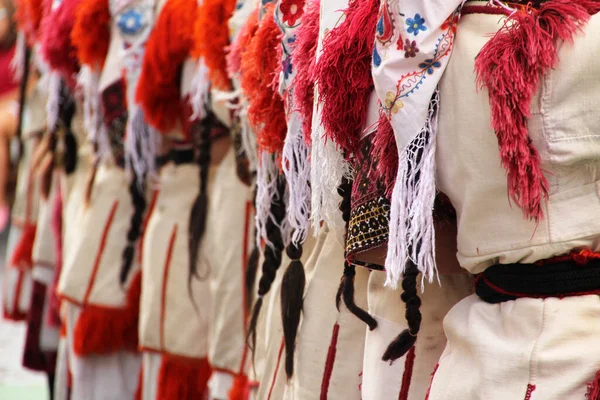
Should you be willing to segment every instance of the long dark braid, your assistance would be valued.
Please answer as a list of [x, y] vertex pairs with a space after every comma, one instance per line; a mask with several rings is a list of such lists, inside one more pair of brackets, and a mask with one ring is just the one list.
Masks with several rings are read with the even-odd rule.
[[144, 175], [139, 179], [130, 161], [128, 161], [133, 175], [129, 187], [129, 191], [134, 209], [133, 215], [131, 216], [129, 229], [127, 233], [127, 243], [122, 255], [122, 264], [120, 274], [120, 280], [121, 284], [125, 283], [129, 275], [135, 256], [135, 246], [141, 234], [143, 226], [143, 218], [147, 205], [145, 193], [146, 184]]
[[207, 193], [209, 172], [211, 159], [211, 132], [217, 122], [216, 118], [212, 112], [208, 112], [208, 115], [201, 121], [194, 126], [195, 146], [197, 149], [197, 160], [199, 167], [199, 192], [195, 200], [190, 213], [188, 232], [189, 242], [189, 275], [188, 284], [191, 285], [191, 280], [194, 276], [198, 277], [197, 263], [200, 244], [206, 228], [206, 224], [208, 208], [208, 197]]
[[[258, 270], [258, 265], [260, 249], [255, 239], [254, 242], [252, 250], [248, 258], [246, 271], [245, 275], [246, 299], [246, 303], [247, 311], [250, 312], [252, 303], [254, 287]], [[256, 187], [253, 194], [253, 205], [256, 200]], [[254, 236], [251, 237], [256, 237], [257, 233], [256, 226], [254, 230]]]
[[19, 110], [16, 134], [18, 140], [19, 148], [19, 160], [23, 152], [22, 134], [23, 126], [23, 119], [26, 99], [27, 93], [27, 86], [30, 74], [31, 54], [32, 53], [31, 49], [28, 45], [24, 44], [25, 47], [24, 52], [23, 67], [23, 71], [20, 83], [19, 90]]
[[418, 295], [417, 286], [417, 278], [419, 271], [415, 263], [408, 259], [402, 281], [403, 292], [401, 297], [406, 306], [405, 317], [409, 327], [399, 334], [388, 346], [382, 358], [383, 360], [392, 362], [406, 354], [415, 344], [419, 330], [421, 325], [422, 317], [420, 310], [421, 300]]
[[[356, 272], [354, 265], [350, 263], [345, 258], [344, 265], [344, 271], [336, 297], [336, 305], [339, 312], [342, 298], [346, 308], [353, 314], [368, 325], [370, 330], [374, 330], [377, 326], [377, 322], [367, 311], [356, 305], [354, 298], [354, 280]], [[340, 206], [343, 219], [346, 225], [347, 231], [350, 219], [351, 207], [351, 198], [352, 184], [348, 178], [343, 177], [338, 189], [339, 195], [343, 197]]]
[[263, 303], [263, 298], [269, 291], [275, 279], [276, 274], [282, 262], [282, 255], [284, 248], [281, 226], [286, 214], [284, 198], [286, 184], [282, 176], [278, 176], [277, 181], [277, 195], [272, 201], [270, 208], [270, 212], [271, 216], [266, 223], [266, 230], [267, 238], [270, 243], [265, 247], [264, 256], [264, 260], [262, 266], [262, 275], [259, 281], [258, 297], [254, 305], [247, 333], [247, 339], [250, 349], [254, 352], [256, 341], [256, 331], [258, 319]]
[[77, 141], [72, 130], [72, 123], [76, 110], [76, 104], [75, 99], [70, 89], [63, 79], [61, 86], [61, 95], [60, 110], [59, 123], [61, 123], [63, 128], [63, 136], [62, 138], [64, 147], [63, 151], [63, 165], [66, 173], [69, 175], [75, 171], [77, 163]]

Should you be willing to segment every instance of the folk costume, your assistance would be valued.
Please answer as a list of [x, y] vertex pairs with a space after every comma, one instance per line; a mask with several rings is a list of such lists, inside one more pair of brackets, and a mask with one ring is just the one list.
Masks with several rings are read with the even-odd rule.
[[[598, 392], [598, 357], [590, 341], [599, 327], [592, 316], [598, 306], [597, 284], [587, 277], [583, 285], [576, 283], [580, 274], [594, 274], [597, 246], [595, 221], [589, 219], [597, 205], [594, 136], [589, 134], [594, 114], [589, 114], [597, 92], [593, 78], [596, 62], [592, 55], [598, 23], [598, 3], [593, 1], [564, 2], [554, 1], [526, 5], [479, 2], [446, 2], [433, 7], [423, 2], [400, 3], [391, 1], [381, 7], [382, 16], [389, 21], [389, 41], [377, 40], [373, 58], [373, 72], [378, 93], [394, 132], [399, 152], [399, 171], [393, 195], [388, 260], [388, 280], [393, 285], [401, 272], [415, 267], [427, 280], [435, 275], [430, 210], [436, 188], [446, 194], [456, 210], [458, 259], [462, 267], [475, 274], [476, 292], [452, 308], [443, 322], [448, 343], [432, 378], [428, 398], [555, 399], [597, 398]], [[396, 49], [401, 37], [408, 55]], [[414, 263], [403, 265], [408, 255]], [[421, 176], [413, 176], [417, 167]]]

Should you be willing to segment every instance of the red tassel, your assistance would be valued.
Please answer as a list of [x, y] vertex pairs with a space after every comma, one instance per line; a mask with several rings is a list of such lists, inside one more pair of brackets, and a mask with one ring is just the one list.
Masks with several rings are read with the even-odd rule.
[[195, 58], [203, 58], [206, 65], [209, 71], [209, 77], [213, 86], [217, 89], [226, 91], [231, 90], [231, 84], [228, 77], [225, 49], [229, 44], [229, 29], [227, 23], [235, 8], [236, 0], [203, 0], [202, 5], [200, 6], [195, 25], [195, 35], [196, 39], [195, 43], [194, 54]]
[[593, 381], [589, 383], [588, 382], [587, 388], [586, 399], [589, 400], [600, 400], [600, 371], [598, 371], [594, 377]]
[[157, 394], [157, 399], [164, 400], [194, 400], [206, 398], [207, 384], [211, 374], [211, 369], [207, 359], [190, 359], [163, 354], [158, 377]]
[[333, 328], [331, 340], [327, 355], [325, 368], [322, 381], [320, 396], [320, 400], [327, 400], [329, 387], [337, 352], [337, 344], [339, 333], [340, 326], [337, 322]]
[[33, 47], [38, 38], [40, 24], [44, 13], [43, 0], [18, 0], [16, 3], [16, 10], [15, 17], [19, 30], [23, 32], [27, 40], [29, 46]]
[[530, 115], [530, 104], [540, 79], [558, 63], [557, 48], [558, 39], [572, 43], [574, 35], [578, 33], [589, 19], [590, 12], [595, 13], [600, 9], [600, 3], [588, 0], [555, 0], [542, 5], [538, 11], [531, 9], [516, 12], [506, 20], [505, 24], [481, 50], [475, 62], [478, 85], [488, 88], [491, 108], [491, 125], [497, 135], [502, 163], [508, 174], [508, 191], [511, 198], [522, 210], [527, 219], [539, 221], [543, 216], [542, 201], [548, 197], [548, 183], [541, 169], [539, 154], [528, 137], [527, 120]]
[[270, 153], [277, 153], [282, 151], [287, 128], [283, 100], [276, 91], [274, 81], [277, 77], [276, 72], [281, 66], [280, 50], [282, 33], [274, 19], [274, 4], [267, 4], [265, 8], [265, 13], [254, 36], [251, 40], [246, 50], [242, 52], [241, 63], [241, 85], [249, 102], [248, 115], [249, 122], [257, 129], [257, 136], [259, 148]]
[[229, 48], [229, 53], [226, 58], [227, 62], [227, 69], [229, 74], [235, 75], [241, 72], [241, 60], [242, 54], [248, 47], [258, 28], [258, 12], [256, 11], [251, 13], [245, 23], [242, 27], [236, 39]]
[[84, 305], [76, 322], [74, 333], [74, 352], [79, 355], [107, 354], [123, 350], [137, 351], [138, 343], [138, 325], [139, 305], [141, 290], [141, 275], [139, 271], [132, 280], [127, 295], [127, 305], [122, 308], [113, 308], [91, 305]]
[[294, 80], [294, 105], [303, 119], [302, 124], [302, 130], [306, 144], [311, 144], [311, 135], [313, 111], [314, 99], [314, 81], [319, 30], [320, 18], [320, 0], [311, 0], [306, 3], [301, 23], [296, 32], [296, 42], [293, 54], [293, 60], [296, 70], [296, 74]]
[[11, 266], [29, 270], [33, 265], [32, 254], [36, 231], [36, 225], [25, 223], [20, 238], [13, 251], [10, 261]]
[[53, 11], [48, 12], [43, 19], [41, 29], [41, 50], [44, 57], [52, 69], [56, 70], [63, 75], [69, 85], [74, 88], [76, 83], [74, 76], [79, 71], [79, 66], [76, 51], [71, 40], [71, 32], [73, 28], [75, 15], [75, 11], [79, 4], [79, 0], [63, 0], [60, 6]]
[[372, 142], [371, 157], [376, 167], [377, 178], [384, 182], [386, 193], [386, 197], [390, 199], [395, 184], [396, 176], [398, 169], [398, 154], [396, 142], [393, 130], [390, 122], [387, 116], [382, 113], [379, 119], [377, 130], [374, 134]]
[[371, 72], [371, 63], [379, 4], [379, 0], [351, 0], [345, 14], [345, 21], [333, 29], [323, 42], [323, 50], [316, 66], [316, 78], [319, 89], [319, 100], [322, 104], [322, 121], [327, 137], [331, 138], [346, 154], [350, 154], [358, 150], [362, 133], [366, 123], [368, 103], [374, 87]]
[[233, 385], [231, 389], [228, 394], [228, 400], [248, 400], [250, 397], [250, 388], [249, 381], [247, 376], [243, 374], [239, 374], [235, 376]]
[[197, 11], [197, 0], [168, 0], [160, 14], [147, 43], [141, 72], [136, 91], [136, 100], [143, 109], [146, 121], [162, 133], [166, 134], [173, 130], [183, 113], [181, 99], [181, 76], [182, 66], [189, 54], [193, 45], [193, 25]]
[[73, 28], [71, 32], [71, 40], [77, 52], [77, 57], [82, 65], [88, 65], [97, 71], [102, 69], [107, 54], [110, 41], [110, 24], [111, 18], [109, 8], [108, 0], [80, 0], [80, 3], [75, 12], [75, 19]]

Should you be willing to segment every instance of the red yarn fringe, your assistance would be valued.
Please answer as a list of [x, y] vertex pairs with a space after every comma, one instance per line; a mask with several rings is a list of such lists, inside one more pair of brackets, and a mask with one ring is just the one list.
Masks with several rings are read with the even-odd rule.
[[235, 75], [241, 72], [241, 60], [242, 54], [248, 47], [258, 28], [258, 11], [256, 10], [251, 13], [245, 23], [242, 27], [236, 39], [229, 48], [229, 52], [226, 58], [227, 64], [227, 70], [230, 75]]
[[10, 266], [17, 267], [23, 269], [30, 269], [33, 265], [32, 254], [36, 233], [36, 225], [25, 223], [19, 240], [14, 249], [10, 259]]
[[194, 49], [194, 57], [198, 59], [202, 57], [209, 71], [209, 77], [214, 88], [227, 91], [231, 89], [231, 83], [228, 77], [227, 70], [226, 52], [225, 48], [229, 45], [229, 29], [227, 23], [234, 11], [237, 0], [203, 0], [198, 13], [195, 24], [195, 32], [196, 39]]
[[207, 359], [203, 359], [195, 360], [163, 354], [158, 377], [157, 394], [157, 399], [164, 400], [191, 400], [204, 399], [206, 395], [208, 381], [211, 375], [211, 369]]
[[54, 10], [47, 13], [44, 17], [41, 28], [41, 47], [42, 55], [49, 64], [51, 68], [58, 71], [66, 80], [69, 85], [73, 88], [75, 87], [75, 75], [79, 69], [76, 51], [71, 40], [71, 32], [73, 28], [76, 8], [78, 7], [80, 0], [63, 0], [59, 7]]
[[15, 19], [19, 30], [23, 32], [26, 38], [28, 45], [32, 47], [38, 39], [39, 29], [44, 11], [43, 0], [18, 0], [16, 3]]
[[110, 23], [111, 19], [108, 0], [80, 0], [80, 3], [75, 12], [75, 19], [73, 28], [71, 32], [71, 39], [77, 53], [77, 57], [82, 65], [87, 65], [97, 71], [102, 69], [108, 51], [110, 40]]
[[287, 129], [283, 99], [277, 92], [277, 88], [274, 82], [278, 77], [276, 71], [281, 67], [280, 44], [282, 33], [274, 19], [274, 4], [267, 4], [265, 8], [265, 12], [259, 25], [246, 50], [242, 52], [241, 63], [241, 86], [249, 102], [248, 119], [257, 131], [257, 140], [260, 149], [272, 153], [278, 153], [282, 151]]
[[131, 281], [127, 296], [127, 305], [123, 308], [111, 308], [86, 304], [82, 306], [81, 312], [76, 322], [74, 333], [74, 351], [77, 355], [108, 354], [123, 350], [137, 351], [138, 343], [138, 325], [139, 305], [141, 290], [141, 274], [139, 271]]
[[481, 50], [475, 62], [478, 85], [488, 88], [491, 108], [491, 125], [497, 135], [502, 163], [508, 174], [508, 191], [511, 198], [522, 210], [526, 218], [537, 221], [543, 218], [542, 201], [548, 197], [548, 183], [542, 171], [539, 153], [532, 143], [528, 135], [527, 119], [530, 115], [530, 104], [540, 79], [558, 63], [557, 48], [558, 39], [572, 43], [574, 35], [580, 32], [592, 13], [596, 13], [600, 8], [600, 2], [587, 0], [556, 0], [543, 4], [538, 11], [532, 9], [516, 12], [506, 20], [505, 24]]
[[296, 73], [294, 80], [294, 104], [298, 112], [302, 117], [302, 130], [305, 142], [311, 144], [311, 135], [314, 100], [314, 80], [320, 21], [320, 0], [311, 0], [306, 3], [301, 23], [296, 32], [296, 42], [293, 54], [293, 61], [295, 65]]
[[236, 375], [231, 389], [228, 394], [228, 400], [248, 400], [250, 397], [250, 388], [249, 381], [247, 376], [243, 374]]
[[586, 399], [589, 400], [600, 400], [600, 371], [598, 371], [594, 377], [593, 381], [589, 383], [588, 382], [587, 388]]
[[395, 183], [398, 167], [398, 155], [397, 146], [392, 126], [387, 116], [381, 112], [378, 124], [377, 130], [373, 135], [371, 154], [371, 158], [376, 166], [376, 172], [377, 178], [383, 181], [385, 186], [385, 195], [390, 200]]
[[316, 78], [319, 89], [319, 100], [322, 104], [322, 121], [327, 137], [331, 138], [346, 154], [350, 154], [359, 149], [363, 129], [366, 123], [368, 103], [374, 87], [371, 72], [371, 63], [379, 4], [379, 0], [351, 0], [345, 14], [345, 21], [333, 29], [323, 42], [323, 49], [316, 66]]
[[181, 80], [182, 66], [189, 54], [193, 45], [194, 36], [193, 25], [197, 12], [197, 0], [168, 0], [160, 14], [147, 43], [141, 72], [136, 91], [136, 100], [143, 109], [146, 121], [162, 133], [166, 134], [173, 130], [182, 116], [181, 89]]

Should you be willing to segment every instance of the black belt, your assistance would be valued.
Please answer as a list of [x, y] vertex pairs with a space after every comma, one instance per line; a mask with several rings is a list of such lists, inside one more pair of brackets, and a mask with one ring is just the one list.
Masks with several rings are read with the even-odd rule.
[[170, 162], [172, 162], [176, 165], [187, 164], [195, 162], [195, 153], [193, 149], [177, 149], [175, 150], [170, 150], [167, 154], [157, 157], [156, 161], [157, 167], [161, 167]]
[[583, 265], [570, 261], [559, 262], [545, 265], [527, 264], [501, 264], [490, 267], [475, 277], [475, 286], [476, 294], [485, 302], [493, 304], [520, 298], [536, 298], [580, 296], [590, 294], [600, 294], [600, 260], [594, 259]]

